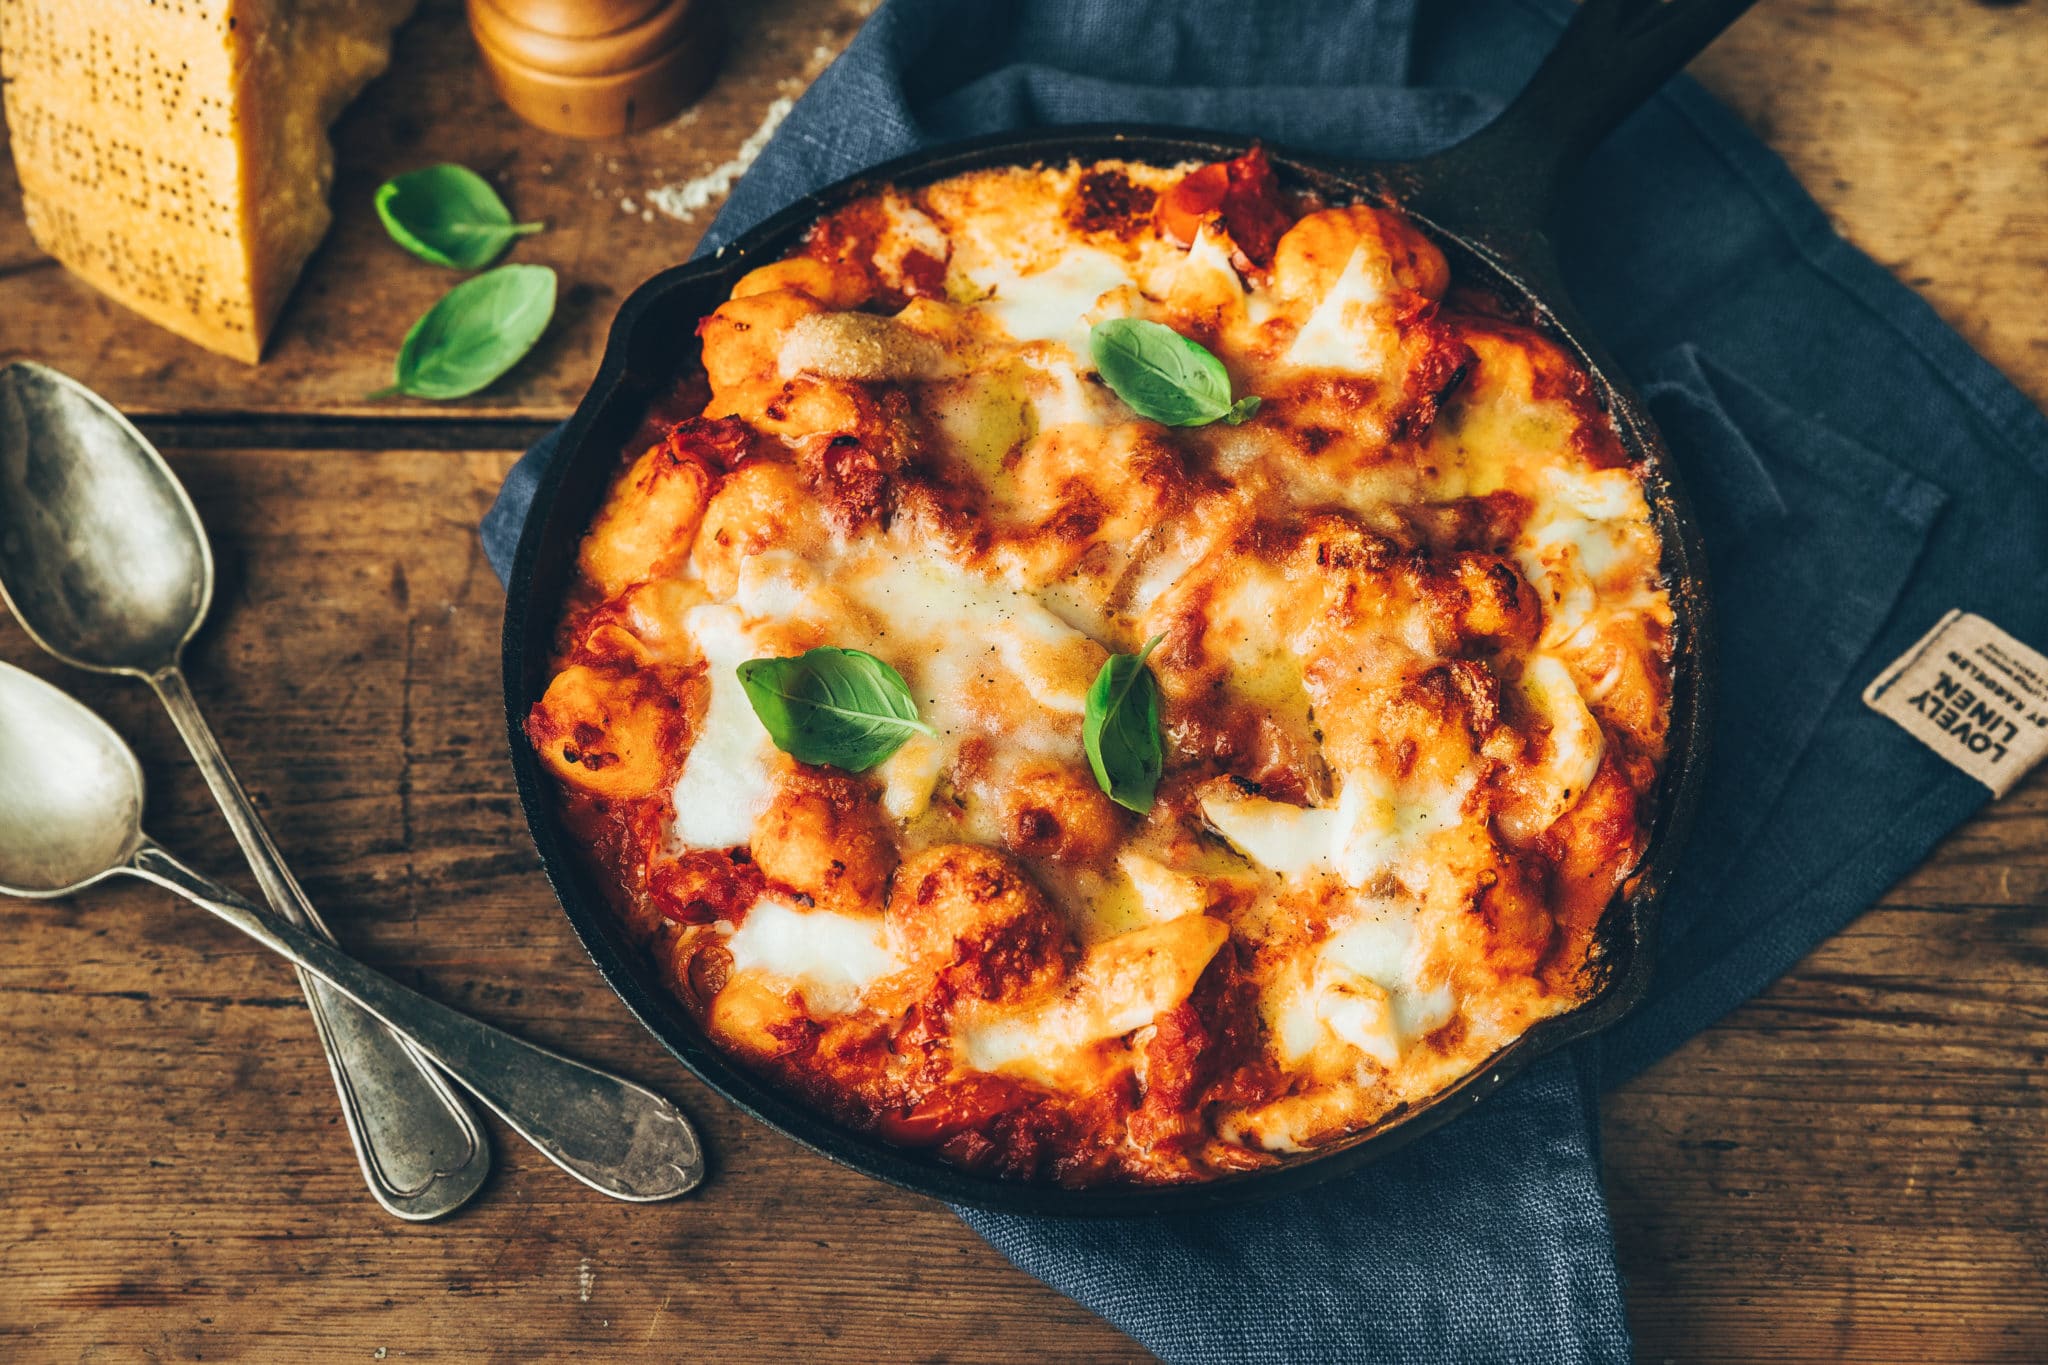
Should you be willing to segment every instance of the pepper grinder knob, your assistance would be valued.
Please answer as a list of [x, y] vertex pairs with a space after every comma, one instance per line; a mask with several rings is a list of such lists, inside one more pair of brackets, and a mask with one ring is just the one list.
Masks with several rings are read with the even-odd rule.
[[716, 71], [724, 34], [716, 0], [467, 0], [469, 24], [501, 99], [521, 118], [547, 131], [582, 139], [614, 137], [664, 123], [704, 91]]

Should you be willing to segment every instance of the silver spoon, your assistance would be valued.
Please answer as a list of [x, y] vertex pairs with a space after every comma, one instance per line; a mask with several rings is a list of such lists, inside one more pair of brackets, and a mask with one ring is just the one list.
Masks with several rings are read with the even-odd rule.
[[[179, 666], [182, 650], [207, 613], [214, 583], [210, 547], [189, 499], [159, 454], [118, 412], [85, 387], [46, 367], [23, 362], [0, 367], [0, 595], [40, 646], [75, 667], [143, 677], [162, 699], [234, 832], [272, 908], [294, 923], [334, 939], [297, 884], [196, 707]], [[490, 1150], [474, 1116], [440, 1076], [376, 1021], [312, 977], [300, 980], [342, 1101], [343, 1115], [366, 1180], [381, 1205], [398, 1217], [418, 1221], [442, 1216], [468, 1201], [489, 1174]]]
[[290, 960], [374, 1016], [471, 1091], [558, 1166], [607, 1195], [640, 1203], [671, 1198], [695, 1188], [705, 1173], [700, 1145], [690, 1123], [669, 1101], [639, 1086], [519, 1040], [408, 990], [295, 924], [251, 904], [188, 868], [142, 832], [142, 769], [117, 732], [81, 703], [18, 668], [0, 663], [0, 894], [38, 899], [66, 896], [122, 872], [170, 889], [210, 911]]

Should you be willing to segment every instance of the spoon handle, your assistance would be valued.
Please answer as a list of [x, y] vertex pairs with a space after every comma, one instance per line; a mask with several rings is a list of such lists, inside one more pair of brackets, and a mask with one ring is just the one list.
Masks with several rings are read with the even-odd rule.
[[[344, 1118], [366, 1180], [379, 1203], [396, 1216], [416, 1222], [439, 1217], [467, 1202], [482, 1185], [490, 1166], [489, 1147], [472, 1113], [446, 1082], [399, 1037], [341, 993], [301, 971], [300, 982], [341, 1099]], [[333, 936], [292, 875], [198, 709], [181, 672], [174, 667], [148, 679], [166, 707], [234, 833], [270, 905], [280, 916], [333, 942]]]
[[311, 933], [244, 900], [193, 871], [146, 837], [125, 870], [188, 898], [333, 986], [401, 1035], [473, 1093], [558, 1166], [602, 1192], [622, 1200], [645, 1202], [673, 1198], [697, 1186], [705, 1172], [700, 1144], [687, 1118], [670, 1102], [644, 1088], [523, 1041], [421, 996], [358, 962]]

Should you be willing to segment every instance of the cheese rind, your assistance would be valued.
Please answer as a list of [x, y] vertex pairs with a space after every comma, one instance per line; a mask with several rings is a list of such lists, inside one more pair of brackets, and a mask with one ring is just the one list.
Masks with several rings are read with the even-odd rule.
[[335, 116], [388, 63], [392, 30], [412, 11], [413, 0], [188, 0], [183, 4], [109, 7], [91, 0], [0, 0], [0, 79], [27, 222], [37, 245], [108, 296], [207, 349], [254, 363], [302, 267], [328, 229], [333, 156], [325, 131]]

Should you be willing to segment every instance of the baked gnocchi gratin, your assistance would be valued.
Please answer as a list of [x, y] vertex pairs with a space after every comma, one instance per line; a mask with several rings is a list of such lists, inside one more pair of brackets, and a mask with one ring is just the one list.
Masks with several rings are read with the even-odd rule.
[[917, 188], [879, 188], [816, 224], [799, 251], [747, 274], [696, 331], [701, 361], [620, 468], [581, 545], [549, 684], [526, 729], [613, 904], [717, 1046], [844, 1125], [1005, 1178], [1071, 1184], [1193, 1182], [1285, 1161], [1432, 1096], [1592, 989], [1595, 925], [1636, 869], [1667, 739], [1672, 614], [1644, 489], [1586, 373], [1559, 347], [1456, 279], [1439, 248], [1397, 212], [1293, 196], [1257, 151], [1229, 163], [1164, 168], [1116, 161], [979, 171]]

